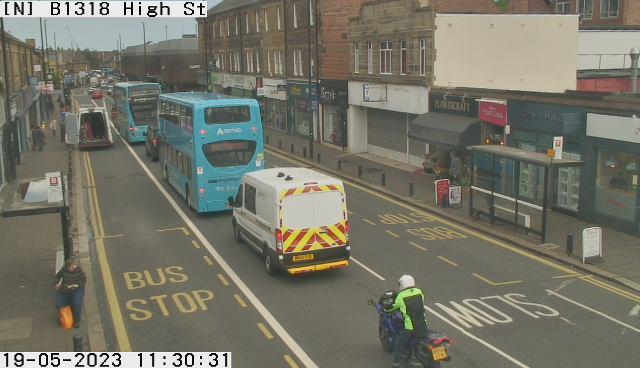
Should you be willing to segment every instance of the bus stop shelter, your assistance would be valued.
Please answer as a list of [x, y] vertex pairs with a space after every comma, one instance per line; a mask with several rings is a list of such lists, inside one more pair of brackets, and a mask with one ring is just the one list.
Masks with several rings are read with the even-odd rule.
[[554, 159], [545, 154], [499, 145], [468, 146], [472, 153], [472, 162], [471, 183], [469, 210], [471, 215], [478, 215], [487, 216], [491, 222], [499, 221], [512, 225], [517, 229], [540, 235], [542, 244], [546, 241], [547, 219], [547, 214], [550, 202], [556, 198], [558, 191], [562, 189], [563, 182], [558, 180], [567, 168], [582, 167], [583, 161], [567, 159]]

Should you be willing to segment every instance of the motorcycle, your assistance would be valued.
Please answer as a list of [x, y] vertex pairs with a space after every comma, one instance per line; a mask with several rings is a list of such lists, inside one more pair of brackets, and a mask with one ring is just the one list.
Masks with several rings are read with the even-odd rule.
[[[403, 359], [411, 362], [412, 366], [416, 366], [427, 368], [440, 368], [443, 361], [448, 361], [451, 359], [447, 349], [450, 345], [450, 338], [441, 332], [428, 329], [426, 338], [421, 338], [411, 337], [403, 354]], [[400, 311], [386, 312], [393, 307], [397, 292], [390, 290], [384, 292], [380, 297], [377, 303], [372, 300], [367, 301], [369, 304], [374, 306], [379, 316], [379, 338], [383, 349], [388, 352], [392, 352], [394, 345], [399, 333], [404, 327], [404, 320]]]

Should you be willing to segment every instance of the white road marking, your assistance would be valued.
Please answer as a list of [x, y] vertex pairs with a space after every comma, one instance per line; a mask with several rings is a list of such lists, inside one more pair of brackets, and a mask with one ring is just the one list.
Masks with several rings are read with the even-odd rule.
[[353, 257], [351, 255], [350, 259], [358, 265], [360, 266], [373, 275], [377, 278], [382, 281], [385, 281], [386, 279], [374, 271], [370, 268], [365, 265], [364, 264]]
[[202, 244], [209, 252], [220, 266], [237, 286], [275, 332], [303, 364], [309, 368], [318, 368], [318, 366], [298, 344], [264, 305], [249, 288], [218, 252], [179, 206], [162, 185], [155, 177], [146, 165], [135, 152], [132, 147], [121, 138], [122, 142], [150, 179], [184, 222], [185, 222]]
[[494, 346], [488, 342], [477, 337], [463, 328], [457, 325], [436, 311], [432, 309], [425, 305], [425, 307], [429, 312], [437, 317], [454, 328], [458, 330], [463, 334], [481, 344], [510, 361], [516, 365], [522, 368], [528, 368], [530, 367], [523, 363]]
[[640, 315], [640, 305], [637, 304], [637, 305], [633, 307], [629, 313], [629, 316], [634, 317], [638, 317], [636, 316]]
[[555, 296], [566, 301], [582, 308], [607, 319], [638, 333], [640, 333], [640, 329], [625, 323], [614, 318], [608, 315], [593, 308], [587, 306], [569, 298], [555, 292], [547, 289], [547, 293]]

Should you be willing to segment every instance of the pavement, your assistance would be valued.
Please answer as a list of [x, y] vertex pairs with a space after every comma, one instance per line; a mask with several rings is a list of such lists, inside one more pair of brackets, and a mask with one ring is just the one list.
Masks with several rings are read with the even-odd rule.
[[[640, 292], [640, 241], [638, 237], [603, 226], [603, 258], [590, 259], [586, 265], [579, 256], [582, 250], [581, 235], [584, 228], [601, 225], [585, 222], [564, 214], [552, 211], [548, 212], [546, 243], [540, 244], [540, 236], [513, 230], [513, 226], [506, 225], [497, 222], [491, 223], [486, 219], [470, 216], [468, 208], [469, 198], [469, 188], [463, 188], [462, 205], [457, 208], [443, 208], [436, 206], [433, 180], [433, 176], [425, 174], [421, 168], [369, 153], [352, 154], [330, 144], [314, 144], [313, 160], [309, 153], [309, 143], [307, 139], [286, 134], [266, 127], [266, 146], [275, 151], [296, 158], [311, 166], [315, 166], [341, 177], [346, 177], [353, 181], [463, 225], [563, 263], [583, 272], [588, 272]], [[574, 234], [575, 241], [573, 254], [566, 254], [566, 240], [568, 232]], [[409, 183], [414, 183], [414, 194], [410, 196]], [[362, 175], [358, 177], [358, 166], [362, 167]], [[382, 184], [382, 173], [386, 176], [384, 186]]]
[[[43, 151], [29, 151], [22, 154], [22, 162], [17, 168], [17, 178], [43, 178], [45, 172], [60, 171], [64, 174], [68, 174], [70, 186], [71, 235], [74, 253], [80, 257], [81, 266], [87, 275], [85, 302], [80, 328], [66, 331], [60, 326], [57, 312], [54, 307], [54, 295], [53, 279], [57, 267], [62, 261], [62, 223], [60, 213], [44, 214], [19, 217], [0, 217], [0, 295], [4, 295], [0, 300], [0, 351], [74, 351], [73, 336], [82, 337], [83, 350], [105, 351], [102, 328], [93, 281], [93, 271], [87, 246], [84, 207], [74, 169], [78, 164], [78, 151], [68, 149], [66, 144], [60, 141], [60, 131], [54, 136], [50, 129], [46, 129], [46, 144]], [[0, 207], [2, 207], [11, 186], [6, 184], [0, 193]], [[53, 116], [59, 116], [57, 110]]]

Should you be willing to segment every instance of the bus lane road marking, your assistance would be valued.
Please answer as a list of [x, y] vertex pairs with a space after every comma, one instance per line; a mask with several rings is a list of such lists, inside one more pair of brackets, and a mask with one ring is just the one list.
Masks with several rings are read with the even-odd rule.
[[203, 234], [154, 175], [148, 167], [136, 153], [130, 145], [126, 144], [122, 136], [118, 134], [123, 145], [129, 152], [155, 186], [198, 240], [231, 279], [266, 322], [304, 366], [308, 368], [318, 368], [318, 366], [309, 356], [258, 298]]

